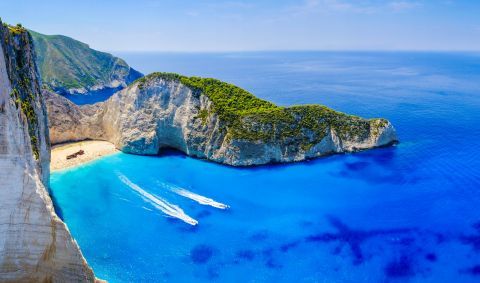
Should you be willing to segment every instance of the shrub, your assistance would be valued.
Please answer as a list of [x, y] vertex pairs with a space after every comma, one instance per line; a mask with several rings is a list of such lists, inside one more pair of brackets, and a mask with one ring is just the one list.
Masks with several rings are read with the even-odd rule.
[[[173, 73], [154, 73], [137, 80], [138, 87], [142, 90], [149, 81], [156, 79], [171, 80], [179, 82], [193, 90], [198, 95], [202, 94], [208, 97], [212, 102], [212, 110], [224, 123], [226, 132], [228, 137], [253, 141], [281, 141], [285, 142], [301, 140], [300, 145], [305, 151], [322, 140], [327, 134], [329, 129], [333, 129], [341, 138], [363, 139], [369, 136], [370, 130], [370, 121], [362, 118], [338, 112], [321, 105], [306, 105], [287, 107], [281, 107], [256, 97], [247, 91], [234, 85], [211, 78], [188, 77]], [[200, 110], [198, 117], [205, 123], [207, 118], [210, 113], [206, 110]]]

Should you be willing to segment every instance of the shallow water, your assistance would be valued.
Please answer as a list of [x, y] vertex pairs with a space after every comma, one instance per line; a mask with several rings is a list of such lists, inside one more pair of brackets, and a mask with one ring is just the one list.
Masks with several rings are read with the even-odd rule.
[[[190, 158], [178, 153], [166, 152], [159, 157], [143, 157], [119, 153], [77, 168], [52, 174], [51, 183], [57, 210], [64, 219], [98, 277], [114, 282], [373, 282], [478, 282], [480, 278], [480, 124], [480, 56], [476, 54], [420, 53], [322, 53], [310, 52], [276, 53], [216, 54], [118, 54], [144, 73], [156, 70], [215, 77], [240, 85], [261, 97], [282, 105], [321, 103], [339, 110], [367, 117], [386, 117], [396, 126], [401, 142], [398, 146], [345, 155], [338, 155], [302, 163], [238, 169]], [[225, 209], [199, 203], [198, 194], [230, 207]], [[197, 200], [178, 194], [178, 188], [194, 193]], [[185, 215], [199, 222], [194, 226], [189, 224]]]

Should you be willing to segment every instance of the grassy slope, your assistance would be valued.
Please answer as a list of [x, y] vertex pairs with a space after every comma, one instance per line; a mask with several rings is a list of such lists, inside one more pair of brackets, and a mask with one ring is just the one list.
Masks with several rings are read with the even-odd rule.
[[88, 45], [68, 37], [59, 35], [44, 35], [36, 32], [30, 31], [34, 42], [37, 55], [37, 64], [44, 82], [54, 88], [62, 88], [66, 89], [86, 87], [87, 89], [97, 84], [107, 84], [116, 76], [124, 77], [128, 75], [130, 68], [123, 60], [106, 53], [91, 49]]
[[160, 78], [177, 81], [209, 97], [213, 104], [212, 109], [201, 109], [198, 117], [205, 121], [213, 110], [225, 123], [227, 133], [233, 138], [257, 141], [285, 141], [302, 138], [301, 144], [304, 149], [308, 149], [325, 137], [328, 128], [333, 128], [341, 138], [358, 137], [363, 138], [368, 136], [372, 127], [377, 128], [384, 125], [388, 122], [383, 119], [374, 119], [368, 120], [338, 112], [321, 105], [306, 105], [287, 107], [281, 107], [256, 97], [252, 94], [236, 86], [212, 78], [187, 77], [171, 73], [153, 73], [137, 81], [141, 90], [149, 80]]

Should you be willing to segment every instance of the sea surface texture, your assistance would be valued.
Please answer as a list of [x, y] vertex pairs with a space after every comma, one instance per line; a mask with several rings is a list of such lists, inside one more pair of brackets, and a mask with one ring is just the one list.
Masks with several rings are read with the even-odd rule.
[[57, 211], [66, 222], [97, 277], [113, 282], [480, 282], [480, 55], [456, 53], [401, 53], [265, 52], [259, 53], [186, 54], [167, 53], [117, 54], [142, 72], [163, 71], [217, 78], [239, 85], [260, 97], [282, 105], [321, 103], [338, 110], [366, 117], [386, 117], [396, 128], [401, 142], [397, 146], [344, 155], [337, 155], [296, 164], [264, 166], [256, 168], [233, 168], [187, 157], [177, 152], [163, 152], [157, 157], [136, 156], [119, 153], [77, 168], [51, 174], [51, 185]]

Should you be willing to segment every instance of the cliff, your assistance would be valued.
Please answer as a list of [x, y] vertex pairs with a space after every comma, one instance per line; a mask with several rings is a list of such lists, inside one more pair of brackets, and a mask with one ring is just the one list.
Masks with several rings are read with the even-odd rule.
[[0, 282], [93, 282], [95, 279], [92, 271], [87, 264], [66, 226], [56, 215], [48, 192], [49, 178], [50, 146], [48, 132], [46, 110], [40, 89], [32, 41], [27, 31], [20, 26], [10, 27], [0, 22], [0, 226]]
[[54, 91], [60, 94], [82, 94], [107, 88], [123, 88], [135, 80], [143, 76], [141, 73], [128, 66], [125, 61], [110, 54], [98, 51], [92, 49], [86, 44], [68, 37], [60, 35], [44, 35], [30, 30], [33, 39], [37, 56], [37, 63], [43, 82]]
[[59, 143], [73, 140], [92, 139], [106, 140], [115, 144], [117, 148], [127, 153], [151, 155], [158, 154], [162, 148], [174, 148], [192, 156], [234, 166], [245, 166], [281, 162], [294, 162], [334, 153], [349, 152], [392, 144], [397, 141], [396, 133], [392, 125], [386, 119], [365, 119], [340, 113], [319, 105], [310, 105], [287, 107], [281, 107], [257, 98], [243, 89], [217, 80], [183, 76], [166, 73], [155, 73], [138, 80], [125, 89], [116, 93], [107, 101], [89, 106], [77, 106], [54, 94], [46, 94], [51, 124], [50, 133], [52, 143]]

